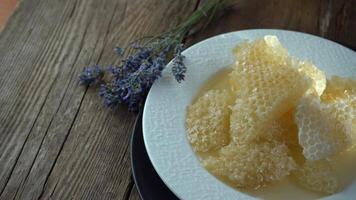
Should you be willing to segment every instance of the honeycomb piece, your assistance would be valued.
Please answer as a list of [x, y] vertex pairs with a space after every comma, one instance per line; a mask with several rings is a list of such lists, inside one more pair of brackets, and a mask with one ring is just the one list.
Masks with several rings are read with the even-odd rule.
[[313, 80], [312, 88], [309, 89], [307, 93], [315, 93], [319, 96], [321, 96], [323, 93], [326, 87], [326, 79], [325, 74], [314, 65], [308, 62], [300, 62], [299, 71], [303, 72]]
[[321, 160], [319, 161], [309, 161], [305, 162], [302, 166], [293, 172], [293, 174], [299, 185], [303, 186], [307, 189], [317, 192], [325, 194], [332, 194], [337, 192], [340, 188], [340, 184], [337, 178], [333, 172], [330, 164], [327, 161]]
[[327, 85], [326, 89], [323, 94], [320, 98], [323, 103], [328, 104], [336, 110], [335, 112], [338, 114], [338, 118], [343, 121], [346, 128], [348, 137], [351, 139], [354, 144], [356, 140], [356, 80], [351, 78], [345, 78], [336, 76], [332, 76], [330, 80], [327, 81]]
[[229, 121], [230, 109], [227, 107], [232, 103], [231, 94], [226, 90], [210, 90], [198, 99], [195, 103], [188, 107], [187, 114], [186, 123], [188, 139], [190, 142], [194, 150], [203, 152], [226, 145], [230, 141], [230, 137], [228, 132], [229, 126]]
[[230, 81], [234, 90], [237, 94], [235, 104], [232, 108], [232, 113], [230, 119], [230, 129], [233, 140], [249, 141], [257, 138], [270, 123], [278, 118], [284, 113], [294, 107], [297, 102], [311, 85], [311, 80], [305, 74], [298, 71], [298, 62], [294, 62], [288, 55], [288, 52], [281, 46], [276, 37], [272, 36], [268, 36], [263, 39], [258, 39], [251, 43], [244, 43], [242, 46], [235, 49], [237, 60], [230, 75]]
[[319, 160], [335, 154], [349, 147], [354, 141], [355, 124], [353, 123], [356, 115], [356, 109], [350, 106], [351, 102], [347, 100], [341, 99], [334, 102], [325, 103], [321, 102], [319, 98], [312, 95], [307, 95], [302, 98], [296, 110], [295, 120], [298, 126], [298, 135], [299, 143], [302, 147], [305, 158], [309, 160]]
[[343, 127], [338, 131], [342, 131], [346, 136], [348, 144], [352, 144], [344, 147], [344, 149], [348, 148], [350, 146], [355, 144], [356, 142], [356, 95], [350, 95], [343, 99], [339, 99], [331, 103], [326, 104], [328, 109], [330, 110], [329, 113], [335, 118], [342, 123]]
[[261, 141], [258, 143], [254, 142], [250, 143], [239, 143], [241, 144], [231, 143], [219, 150], [218, 156], [212, 156], [202, 160], [202, 164], [213, 174], [218, 177], [228, 180], [233, 186], [240, 188], [246, 188], [255, 189], [264, 186], [268, 183], [280, 180], [284, 177], [290, 174], [291, 170], [295, 170], [296, 165], [292, 158], [288, 154], [288, 149], [285, 144], [274, 141]]
[[257, 39], [250, 43], [247, 41], [245, 41], [240, 44], [233, 50], [235, 55], [236, 61], [236, 65], [243, 65], [248, 64], [255, 63], [261, 60], [263, 62], [268, 63], [272, 63], [278, 65], [282, 65], [286, 63], [286, 62], [290, 62], [289, 54], [287, 50], [283, 47], [276, 36], [268, 35], [264, 37]]
[[356, 81], [355, 79], [339, 77], [340, 76], [332, 76], [330, 80], [327, 80], [327, 86], [324, 92], [321, 97], [322, 102], [334, 102], [339, 99], [344, 99], [353, 98], [356, 94]]
[[[266, 64], [283, 65], [288, 62], [290, 62], [289, 54], [287, 50], [283, 47], [276, 36], [267, 35], [263, 38], [257, 39], [251, 43], [246, 40], [242, 42], [233, 49], [233, 54], [234, 52], [236, 62], [233, 68], [236, 68], [236, 66], [245, 65], [254, 65], [260, 62]], [[235, 91], [240, 87], [238, 76], [234, 76], [233, 73], [230, 76], [230, 84]]]
[[298, 128], [296, 124], [295, 125], [294, 114], [294, 108], [286, 113], [281, 117], [270, 124], [266, 132], [262, 136], [261, 138], [266, 140], [269, 141], [276, 141], [284, 144], [288, 147], [289, 151], [289, 154], [297, 164], [300, 164], [305, 162], [305, 158], [302, 152], [303, 150], [299, 144], [298, 141]]
[[294, 109], [292, 109], [284, 114], [278, 119], [272, 122], [269, 126], [266, 132], [261, 137], [269, 141], [274, 141], [274, 140], [285, 143], [289, 148], [292, 148], [296, 146], [299, 146], [298, 141], [298, 129], [295, 123], [294, 118]]

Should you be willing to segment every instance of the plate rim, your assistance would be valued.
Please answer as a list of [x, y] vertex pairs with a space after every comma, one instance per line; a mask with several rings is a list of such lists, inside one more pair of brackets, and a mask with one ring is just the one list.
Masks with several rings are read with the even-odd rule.
[[[159, 176], [157, 172], [155, 174], [145, 175], [143, 178], [142, 172], [140, 176], [139, 170], [146, 169], [144, 174], [151, 171], [151, 172], [155, 171], [151, 162], [149, 158], [144, 144], [143, 137], [142, 123], [143, 113], [142, 108], [137, 116], [134, 124], [134, 128], [132, 131], [130, 141], [130, 158], [132, 177], [134, 181], [136, 188], [141, 200], [153, 200], [163, 196], [162, 195], [170, 199], [177, 199], [177, 197], [172, 197], [173, 194], [163, 182]], [[154, 192], [150, 194], [151, 196], [147, 193], [148, 189], [144, 189], [147, 185], [147, 181], [143, 181], [144, 178], [149, 179], [150, 183], [154, 182], [156, 186], [149, 186]], [[156, 193], [160, 193], [156, 195], [152, 195]], [[162, 182], [156, 182], [160, 180]], [[141, 164], [144, 166], [139, 166]], [[167, 194], [170, 192], [172, 194]], [[138, 163], [138, 159], [140, 163]], [[139, 159], [144, 159], [140, 160]]]

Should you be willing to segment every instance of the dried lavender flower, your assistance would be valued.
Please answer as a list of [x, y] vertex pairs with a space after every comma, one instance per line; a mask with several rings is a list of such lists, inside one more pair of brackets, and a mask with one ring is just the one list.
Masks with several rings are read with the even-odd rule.
[[84, 85], [89, 86], [93, 85], [99, 82], [101, 82], [100, 81], [104, 74], [103, 70], [97, 65], [92, 65], [94, 66], [85, 67], [79, 77], [80, 83], [80, 84]]
[[178, 44], [175, 48], [174, 57], [172, 62], [173, 62], [172, 70], [172, 74], [173, 74], [177, 82], [179, 82], [179, 83], [184, 80], [187, 69], [183, 61], [185, 57], [181, 54], [183, 50], [183, 46], [182, 44]]
[[138, 111], [144, 102], [148, 92], [155, 80], [159, 78], [166, 65], [168, 58], [173, 57], [173, 65], [171, 71], [177, 82], [180, 82], [184, 80], [187, 69], [184, 63], [184, 56], [182, 55], [183, 47], [182, 41], [188, 31], [203, 18], [215, 11], [216, 7], [223, 2], [220, 0], [208, 0], [200, 9], [196, 11], [189, 17], [187, 21], [168, 32], [158, 36], [152, 37], [146, 37], [131, 43], [126, 48], [118, 47], [113, 48], [116, 54], [121, 58], [128, 49], [133, 51], [125, 58], [121, 60], [122, 62], [118, 65], [108, 67], [107, 71], [110, 75], [110, 80], [106, 83], [102, 81], [104, 72], [100, 67], [96, 65], [89, 67], [85, 67], [80, 77], [80, 83], [89, 86], [100, 83], [99, 94], [104, 98], [104, 104], [108, 107], [115, 108], [117, 105], [122, 103], [127, 105], [130, 111]]

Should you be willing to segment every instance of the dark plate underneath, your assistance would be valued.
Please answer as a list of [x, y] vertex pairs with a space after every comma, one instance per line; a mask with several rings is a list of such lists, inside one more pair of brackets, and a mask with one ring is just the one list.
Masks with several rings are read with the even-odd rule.
[[174, 200], [178, 199], [167, 187], [160, 178], [156, 171], [154, 169], [151, 163], [144, 145], [142, 127], [142, 111], [137, 118], [134, 129], [132, 134], [131, 143], [131, 160], [132, 172], [135, 184], [140, 195], [142, 200], [157, 200], [161, 199]]

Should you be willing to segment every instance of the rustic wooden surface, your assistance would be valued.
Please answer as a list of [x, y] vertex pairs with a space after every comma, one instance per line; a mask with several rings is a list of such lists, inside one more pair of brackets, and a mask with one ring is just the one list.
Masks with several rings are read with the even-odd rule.
[[[170, 0], [60, 0], [22, 0], [0, 35], [0, 199], [140, 199], [131, 177], [129, 157], [129, 140], [132, 127], [136, 116], [127, 112], [124, 106], [115, 111], [105, 109], [95, 90], [81, 87], [78, 83], [78, 75], [84, 66], [95, 63], [106, 65], [118, 61], [111, 49], [118, 44], [126, 44], [131, 40], [144, 35], [150, 35], [161, 32], [178, 23], [188, 16], [199, 5], [203, 2], [187, 0], [182, 1]], [[275, 28], [301, 31], [322, 36], [352, 47], [356, 47], [356, 0], [238, 0], [232, 8], [219, 14], [206, 29], [192, 34], [186, 40], [189, 45], [216, 34], [235, 30], [255, 28]]]

